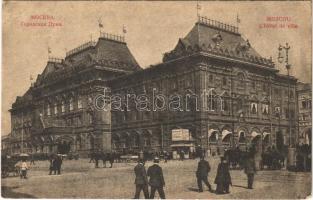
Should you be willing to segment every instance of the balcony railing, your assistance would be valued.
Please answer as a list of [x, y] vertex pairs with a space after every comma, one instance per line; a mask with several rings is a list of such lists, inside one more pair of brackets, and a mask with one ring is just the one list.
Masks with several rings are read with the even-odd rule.
[[198, 18], [198, 22], [209, 26], [214, 27], [225, 30], [225, 31], [234, 32], [232, 33], [237, 33], [237, 34], [239, 33], [238, 28], [238, 27], [230, 25], [214, 20], [210, 19], [206, 17], [199, 16]]
[[123, 36], [112, 34], [107, 33], [103, 32], [100, 32], [100, 37], [103, 38], [116, 41], [121, 42], [125, 42], [125, 37]]
[[58, 63], [62, 63], [63, 59], [54, 57], [49, 57], [48, 60], [49, 62]]
[[66, 56], [69, 56], [81, 51], [86, 49], [90, 47], [94, 47], [95, 46], [97, 42], [95, 41], [91, 41], [87, 42], [83, 44], [78, 47], [71, 50], [67, 52], [66, 51]]

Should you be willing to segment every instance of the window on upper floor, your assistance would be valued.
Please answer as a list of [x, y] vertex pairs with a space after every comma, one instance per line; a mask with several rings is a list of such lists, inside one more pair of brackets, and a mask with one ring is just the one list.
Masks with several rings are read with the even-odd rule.
[[293, 99], [294, 97], [294, 92], [292, 91], [290, 91], [290, 98]]
[[229, 105], [229, 103], [227, 98], [222, 98], [221, 101], [221, 110], [224, 111], [228, 111], [229, 109], [228, 103]]
[[223, 76], [222, 81], [223, 86], [226, 86], [227, 84], [227, 79], [228, 78], [224, 77]]
[[302, 100], [301, 104], [302, 102], [302, 108], [306, 109], [307, 107], [307, 101], [306, 100]]
[[267, 115], [269, 114], [269, 105], [267, 104], [262, 104], [262, 114]]
[[308, 106], [309, 110], [311, 108], [311, 104], [312, 104], [311, 100], [308, 100], [307, 108]]
[[265, 83], [263, 83], [262, 88], [262, 89], [265, 93], [267, 90], [268, 85]]
[[79, 96], [77, 100], [77, 107], [78, 109], [82, 109], [83, 107], [82, 100], [83, 99]]
[[214, 78], [212, 74], [210, 74], [209, 77], [209, 83], [214, 83]]
[[252, 81], [251, 84], [253, 90], [256, 90], [256, 82], [254, 81]]
[[63, 99], [61, 102], [61, 112], [64, 113], [65, 111], [65, 101]]
[[49, 117], [51, 115], [51, 111], [50, 104], [47, 104], [46, 111], [46, 113]]
[[212, 94], [211, 94], [208, 96], [207, 103], [208, 110], [214, 111], [217, 110], [217, 101], [216, 97]]
[[54, 103], [54, 114], [58, 114], [58, 107], [57, 103]]
[[257, 103], [253, 102], [252, 104], [251, 102], [250, 109], [251, 113], [253, 114], [257, 114], [258, 110], [257, 105], [258, 107]]
[[73, 98], [70, 98], [69, 103], [69, 109], [70, 111], [74, 110], [74, 103]]
[[238, 87], [243, 88], [245, 87], [245, 77], [243, 73], [238, 73], [237, 77], [238, 81]]

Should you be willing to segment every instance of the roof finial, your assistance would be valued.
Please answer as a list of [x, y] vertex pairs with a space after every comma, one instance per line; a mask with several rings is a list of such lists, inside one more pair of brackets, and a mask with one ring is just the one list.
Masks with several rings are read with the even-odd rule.
[[98, 18], [98, 23], [100, 34], [101, 36], [101, 31], [103, 28], [104, 27], [102, 23], [102, 17], [100, 16], [99, 20]]
[[125, 35], [127, 32], [125, 25], [123, 25], [123, 36], [125, 39]]
[[237, 12], [236, 23], [238, 28], [240, 26], [238, 25], [242, 22], [241, 21], [239, 17], [238, 13]]
[[198, 20], [200, 16], [199, 12], [201, 9], [201, 5], [200, 5], [198, 0], [197, 0], [197, 4], [196, 8], [197, 12], [197, 16]]

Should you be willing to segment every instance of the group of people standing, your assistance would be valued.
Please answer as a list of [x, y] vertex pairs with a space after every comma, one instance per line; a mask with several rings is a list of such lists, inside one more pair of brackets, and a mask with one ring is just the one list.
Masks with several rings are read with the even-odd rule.
[[[229, 170], [229, 164], [226, 158], [225, 157], [221, 157], [221, 161], [218, 166], [217, 171], [217, 172], [214, 183], [216, 184], [216, 188], [215, 193], [218, 194], [225, 194], [229, 193], [229, 188], [230, 184], [232, 187], [232, 182]], [[201, 157], [198, 166], [196, 173], [197, 180], [198, 186], [198, 190], [199, 192], [203, 192], [202, 182], [204, 182], [208, 188], [210, 192], [213, 192], [212, 187], [208, 181], [208, 175], [211, 169], [209, 163], [203, 158], [205, 157]], [[244, 168], [244, 172], [247, 176], [248, 184], [248, 189], [253, 189], [253, 185], [254, 175], [256, 173], [256, 169], [255, 162], [253, 156], [249, 156], [245, 162]]]
[[[153, 199], [157, 190], [161, 199], [165, 199], [164, 187], [165, 185], [162, 168], [158, 165], [159, 159], [157, 156], [154, 160], [154, 164], [148, 168], [147, 173], [145, 169], [145, 164], [143, 160], [139, 159], [137, 164], [134, 169], [135, 175], [136, 176], [135, 181], [136, 189], [134, 199], [139, 199], [141, 191], [143, 191], [145, 199], [149, 198]], [[217, 172], [214, 183], [216, 184], [215, 194], [226, 194], [230, 192], [228, 187], [232, 186], [232, 181], [229, 169], [229, 165], [228, 161], [225, 157], [221, 157], [221, 161], [218, 166]], [[207, 186], [210, 192], [214, 192], [211, 185], [208, 180], [208, 176], [211, 169], [209, 162], [202, 156], [200, 159], [196, 172], [196, 175], [198, 187], [198, 192], [203, 192], [202, 182]], [[254, 158], [253, 156], [249, 156], [245, 162], [244, 173], [247, 175], [248, 189], [253, 189], [253, 185], [254, 175], [256, 172], [256, 168]], [[151, 188], [149, 196], [149, 194], [149, 184]], [[150, 178], [148, 181], [148, 176]]]
[[[136, 177], [135, 180], [136, 189], [135, 194], [135, 199], [139, 199], [140, 195], [140, 192], [143, 191], [144, 195], [144, 196], [147, 200], [148, 198], [153, 199], [155, 195], [155, 192], [158, 191], [159, 196], [161, 199], [165, 199], [165, 195], [163, 187], [165, 186], [165, 182], [164, 180], [162, 168], [158, 165], [159, 161], [159, 157], [155, 157], [154, 159], [154, 163], [153, 165], [149, 167], [147, 173], [144, 166], [145, 162], [141, 159], [138, 160], [138, 164], [135, 166], [134, 171]], [[150, 192], [150, 196], [149, 193], [149, 184], [151, 188]], [[149, 176], [149, 180], [148, 182], [148, 178]]]
[[62, 160], [61, 156], [53, 154], [52, 156], [51, 154], [50, 160], [49, 175], [52, 175], [52, 171], [54, 175], [58, 174], [59, 176], [61, 173]]

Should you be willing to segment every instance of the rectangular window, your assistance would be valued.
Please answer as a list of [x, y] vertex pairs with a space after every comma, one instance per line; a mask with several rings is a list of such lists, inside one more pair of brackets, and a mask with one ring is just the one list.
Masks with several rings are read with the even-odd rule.
[[302, 102], [302, 108], [306, 109], [307, 108], [306, 101], [304, 99]]
[[57, 114], [58, 114], [58, 106], [55, 102], [54, 107], [54, 113]]

